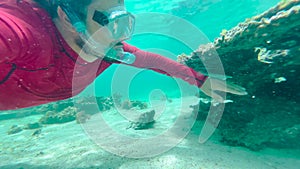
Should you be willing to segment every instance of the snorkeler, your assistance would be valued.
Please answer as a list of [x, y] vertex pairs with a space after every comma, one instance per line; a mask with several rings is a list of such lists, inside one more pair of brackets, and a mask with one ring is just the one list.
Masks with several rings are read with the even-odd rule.
[[[223, 81], [211, 78], [201, 74], [188, 67], [177, 62], [159, 55], [143, 51], [123, 42], [132, 36], [134, 24], [134, 16], [125, 10], [124, 4], [124, 0], [1, 0], [0, 5], [0, 110], [6, 110], [23, 108], [38, 105], [69, 98], [79, 93], [95, 80], [95, 73], [98, 76], [113, 63], [120, 64], [125, 64], [140, 68], [150, 69], [169, 76], [180, 78], [193, 85], [197, 86], [206, 94], [218, 100], [223, 99], [211, 89], [211, 83], [216, 83], [216, 90], [242, 95], [246, 94], [243, 88], [235, 88], [227, 87]], [[71, 80], [76, 77], [76, 84]], [[97, 72], [91, 70], [96, 67]], [[76, 72], [73, 71], [76, 66]]]

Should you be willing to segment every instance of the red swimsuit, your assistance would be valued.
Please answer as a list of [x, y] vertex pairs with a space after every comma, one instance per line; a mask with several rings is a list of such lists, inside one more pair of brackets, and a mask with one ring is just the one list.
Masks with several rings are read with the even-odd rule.
[[[79, 93], [92, 83], [96, 77], [113, 63], [97, 60], [91, 63], [86, 62], [82, 59], [72, 50], [64, 40], [47, 13], [31, 0], [1, 0], [0, 5], [0, 110], [4, 110], [15, 109], [38, 105], [69, 98]], [[127, 44], [124, 44], [124, 51], [130, 52], [136, 54], [136, 60], [133, 66], [141, 68], [151, 69], [157, 72], [180, 78], [194, 85], [201, 86], [207, 77], [194, 71], [194, 70], [174, 61], [156, 54], [145, 52]]]

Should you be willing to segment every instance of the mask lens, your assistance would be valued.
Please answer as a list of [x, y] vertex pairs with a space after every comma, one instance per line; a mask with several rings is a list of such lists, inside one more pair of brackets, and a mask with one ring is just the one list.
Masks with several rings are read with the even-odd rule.
[[116, 18], [112, 18], [110, 23], [107, 26], [108, 28], [111, 32], [113, 39], [121, 41], [127, 40], [127, 39], [131, 38], [132, 34], [133, 34], [134, 26], [135, 21], [134, 16], [129, 13], [121, 15], [114, 17]]
[[89, 42], [88, 49], [90, 49], [88, 53], [93, 53], [94, 56], [99, 54], [108, 58], [129, 64], [132, 64], [135, 60], [135, 55], [125, 52], [120, 47], [122, 41], [129, 39], [132, 35], [134, 30], [135, 22], [135, 17], [130, 13], [125, 10], [123, 6], [115, 7], [103, 12], [95, 10], [92, 19], [94, 21], [100, 26], [98, 30], [93, 33], [93, 38], [90, 38]]
[[133, 15], [123, 10], [118, 11], [118, 10], [113, 12], [108, 15], [106, 15], [106, 14], [96, 10], [94, 13], [93, 17], [92, 19], [96, 22], [102, 26], [105, 26], [110, 31], [112, 39], [119, 42], [128, 39], [132, 36], [135, 22], [135, 19]]

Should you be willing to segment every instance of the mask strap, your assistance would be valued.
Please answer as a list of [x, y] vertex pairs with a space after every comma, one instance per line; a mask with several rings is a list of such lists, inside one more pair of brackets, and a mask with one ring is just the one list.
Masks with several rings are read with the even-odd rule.
[[80, 20], [76, 13], [72, 10], [68, 4], [69, 3], [62, 3], [58, 5], [61, 7], [61, 8], [65, 13], [68, 17], [71, 23], [75, 29], [78, 33], [82, 33], [86, 32], [86, 27], [84, 23]]
[[95, 10], [94, 14], [92, 19], [96, 22], [100, 24], [102, 26], [104, 26], [108, 24], [109, 22], [108, 17], [104, 14], [101, 12], [97, 10]]

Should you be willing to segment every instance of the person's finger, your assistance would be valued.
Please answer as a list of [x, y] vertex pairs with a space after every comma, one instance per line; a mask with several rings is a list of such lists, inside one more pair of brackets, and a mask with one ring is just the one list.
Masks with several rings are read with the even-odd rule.
[[208, 96], [212, 98], [218, 102], [223, 103], [224, 102], [224, 98], [213, 91], [211, 90], [203, 90], [202, 92]]
[[246, 95], [248, 94], [245, 88], [235, 84], [233, 84], [229, 82], [228, 81], [226, 85], [226, 89], [225, 91], [233, 94], [240, 95]]
[[246, 89], [238, 85], [228, 82], [223, 81], [221, 80], [213, 79], [211, 82], [212, 86], [211, 84], [212, 90], [217, 90], [230, 93], [238, 95], [247, 95]]
[[223, 97], [212, 91], [211, 93], [211, 97], [215, 100], [220, 103], [224, 103], [224, 101], [225, 101]]

